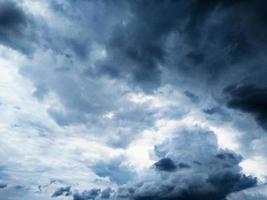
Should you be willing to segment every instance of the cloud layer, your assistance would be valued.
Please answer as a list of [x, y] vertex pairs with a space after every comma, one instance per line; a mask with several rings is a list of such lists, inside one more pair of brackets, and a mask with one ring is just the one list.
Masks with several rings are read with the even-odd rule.
[[266, 65], [266, 30], [267, 16], [266, 3], [259, 0], [171, 0], [157, 1], [128, 0], [122, 1], [51, 0], [45, 1], [21, 0], [0, 0], [0, 127], [1, 136], [0, 147], [0, 200], [12, 199], [16, 200], [69, 199], [77, 200], [100, 199], [132, 200], [153, 199], [157, 200], [240, 199], [253, 195], [265, 186], [258, 186], [266, 181], [267, 168], [266, 133], [267, 125], [266, 102], [267, 98]]

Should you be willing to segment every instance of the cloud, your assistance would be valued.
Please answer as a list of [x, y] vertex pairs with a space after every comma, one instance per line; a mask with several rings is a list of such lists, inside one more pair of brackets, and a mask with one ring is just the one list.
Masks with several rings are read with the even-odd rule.
[[198, 102], [199, 101], [199, 97], [198, 96], [194, 94], [189, 91], [184, 91], [184, 94], [193, 102]]
[[69, 186], [65, 187], [58, 188], [54, 193], [53, 193], [51, 197], [56, 197], [63, 196], [61, 195], [67, 196], [71, 195], [71, 187]]
[[161, 171], [174, 171], [178, 168], [177, 167], [174, 163], [170, 158], [164, 158], [160, 160], [154, 164], [155, 168]]
[[96, 197], [100, 194], [101, 190], [99, 189], [93, 189], [89, 190], [86, 190], [81, 193], [75, 193], [73, 196], [73, 200], [81, 200], [94, 199], [92, 200], [96, 199]]
[[115, 183], [119, 185], [124, 184], [130, 181], [135, 176], [135, 172], [134, 171], [130, 169], [130, 167], [125, 164], [121, 158], [117, 159], [111, 160], [107, 162], [103, 161], [98, 162], [92, 166], [90, 167], [94, 173], [95, 172], [98, 176], [102, 177], [106, 177], [109, 178], [112, 183]]
[[1, 2], [1, 10], [0, 23], [1, 27], [6, 28], [15, 28], [22, 25], [22, 26], [26, 24], [26, 17], [24, 13], [15, 3], [11, 2], [4, 2], [6, 3]]
[[20, 185], [12, 185], [14, 186], [10, 186], [3, 189], [0, 189], [0, 198], [1, 200], [8, 199], [23, 199], [32, 198], [33, 200], [37, 200], [31, 194], [31, 192], [28, 187]]
[[[1, 72], [5, 90], [0, 95], [4, 110], [2, 118], [6, 124], [3, 145], [17, 158], [7, 162], [7, 172], [30, 185], [42, 185], [37, 178], [44, 172], [77, 182], [88, 182], [90, 186], [81, 186], [94, 189], [71, 193], [76, 200], [85, 199], [109, 198], [126, 199], [223, 199], [230, 194], [256, 185], [257, 179], [244, 175], [239, 165], [242, 159], [237, 153], [219, 148], [214, 134], [211, 130], [198, 129], [179, 131], [175, 136], [156, 147], [153, 156], [148, 153], [147, 143], [155, 144], [154, 137], [162, 140], [170, 135], [159, 134], [158, 129], [172, 123], [200, 124], [204, 126], [217, 125], [212, 130], [220, 130], [220, 138], [228, 138], [223, 134], [229, 130], [234, 130], [228, 134], [239, 141], [235, 146], [244, 146], [249, 154], [262, 154], [264, 138], [249, 119], [239, 115], [237, 109], [250, 114], [266, 130], [265, 101], [266, 85], [266, 4], [259, 0], [252, 1], [246, 0], [188, 0], [144, 1], [140, 0], [116, 1], [31, 1], [0, 1], [0, 44], [9, 47], [1, 49], [1, 58], [15, 61], [20, 68], [4, 67]], [[108, 153], [94, 152], [102, 148], [91, 147], [91, 138], [100, 147], [109, 145], [108, 152], [117, 150], [124, 153], [128, 150], [128, 145], [138, 143], [133, 149], [148, 155], [140, 155], [140, 160], [154, 159], [154, 164], [148, 169], [137, 170], [128, 164], [125, 157], [115, 160], [94, 159]], [[7, 69], [17, 71], [32, 82], [22, 86], [14, 85], [23, 77], [3, 72]], [[59, 197], [73, 192], [73, 184], [72, 189], [60, 186], [52, 196]], [[115, 188], [103, 190], [101, 186], [93, 186], [95, 179], [109, 184]], [[5, 52], [10, 48], [23, 53], [23, 59], [18, 59], [15, 54]], [[13, 104], [21, 101], [24, 106], [11, 112], [9, 107], [15, 110]], [[230, 84], [243, 83], [243, 86], [228, 87], [223, 95], [221, 91]], [[69, 174], [73, 167], [78, 168], [75, 174]], [[6, 152], [2, 151], [0, 156], [6, 159]], [[233, 110], [225, 109], [225, 93], [227, 106]], [[9, 96], [7, 106], [4, 96]], [[60, 152], [60, 159], [55, 155]], [[42, 176], [41, 182], [47, 179]], [[25, 168], [28, 173], [22, 173]], [[13, 195], [11, 189], [8, 195]]]
[[104, 199], [109, 199], [111, 196], [112, 192], [113, 192], [111, 188], [107, 188], [101, 191], [101, 198]]
[[216, 137], [214, 133], [208, 130], [202, 129], [198, 127], [183, 129], [157, 147], [157, 154], [162, 157], [149, 169], [128, 183], [119, 187], [112, 195], [112, 198], [117, 200], [126, 199], [143, 200], [141, 199], [169, 200], [180, 199], [184, 200], [211, 199], [224, 200], [230, 193], [239, 191], [256, 186], [258, 180], [254, 177], [248, 176], [242, 173], [242, 169], [239, 165], [242, 159], [240, 155], [228, 150], [219, 149], [217, 143]]
[[[185, 130], [178, 133], [176, 138], [172, 138], [161, 145], [157, 150], [161, 152], [161, 155], [166, 155], [161, 160], [155, 163], [156, 169], [152, 168], [147, 175], [143, 175], [140, 181], [131, 187], [130, 187], [133, 192], [128, 195], [135, 199], [205, 199], [223, 199], [229, 194], [233, 192], [238, 191], [255, 186], [257, 182], [255, 178], [242, 174], [241, 169], [238, 165], [241, 161], [241, 157], [235, 153], [224, 150], [218, 148], [216, 138], [213, 132], [196, 128], [195, 129]], [[169, 170], [171, 165], [171, 170]]]
[[227, 200], [266, 200], [267, 198], [266, 188], [266, 184], [264, 184], [253, 188], [247, 189], [243, 191], [234, 193], [228, 196]]
[[[75, 63], [85, 61], [84, 66], [87, 75], [100, 76], [107, 75], [111, 78], [127, 81], [132, 87], [138, 86], [146, 91], [150, 92], [161, 86], [166, 81], [162, 75], [168, 71], [172, 75], [171, 79], [185, 79], [179, 73], [188, 78], [192, 78], [196, 81], [205, 79], [212, 80], [228, 70], [223, 70], [231, 66], [234, 72], [236, 69], [231, 60], [240, 58], [238, 62], [247, 57], [245, 52], [250, 52], [251, 48], [255, 49], [254, 42], [260, 38], [251, 33], [251, 27], [245, 27], [253, 24], [251, 21], [255, 21], [256, 15], [261, 8], [255, 3], [244, 1], [233, 2], [220, 0], [216, 1], [205, 1], [191, 0], [186, 2], [178, 1], [168, 1], [160, 2], [154, 1], [147, 3], [140, 1], [128, 1], [112, 3], [105, 3], [93, 1], [81, 1], [75, 2], [75, 9], [70, 9], [74, 6], [71, 1], [64, 2], [58, 1], [49, 3], [56, 24], [61, 22], [62, 15], [65, 21], [78, 29], [81, 34], [74, 32], [67, 34], [71, 31], [66, 28], [48, 32], [49, 36], [41, 36], [45, 44], [57, 54], [68, 55], [69, 60]], [[232, 18], [236, 16], [246, 21], [241, 24], [234, 24]], [[102, 54], [94, 54], [94, 45], [102, 46]], [[250, 18], [243, 16], [248, 8], [252, 8]], [[52, 22], [48, 22], [47, 29], [55, 29]], [[113, 12], [109, 14], [106, 10], [120, 10], [124, 12]], [[102, 12], [93, 11], [96, 5]], [[89, 67], [91, 60], [95, 60], [92, 64], [97, 67]], [[264, 11], [260, 17], [260, 20], [264, 20]], [[60, 46], [65, 46], [66, 50], [59, 50]], [[263, 28], [261, 24], [257, 23], [258, 29]], [[86, 27], [94, 27], [94, 31], [90, 30]], [[215, 18], [217, 23], [209, 19]], [[85, 8], [92, 11], [88, 13]], [[108, 17], [103, 16], [104, 12]], [[257, 45], [262, 44], [257, 41]], [[228, 29], [224, 29], [226, 25]]]
[[267, 129], [267, 123], [266, 125], [267, 115], [266, 113], [267, 109], [267, 88], [265, 87], [259, 87], [252, 85], [235, 85], [227, 87], [224, 91], [229, 97], [227, 101], [227, 105], [229, 108], [241, 110], [241, 111], [252, 114], [260, 125], [265, 129]]
[[[115, 6], [122, 6], [127, 11], [123, 22], [117, 24], [116, 29], [112, 33], [110, 38], [106, 44], [107, 54], [107, 59], [99, 63], [104, 69], [108, 66], [108, 70], [102, 70], [105, 73], [117, 71], [118, 77], [129, 77], [134, 83], [142, 88], [146, 91], [150, 91], [155, 89], [166, 82], [162, 76], [168, 70], [171, 79], [189, 79], [202, 85], [206, 83], [215, 82], [225, 76], [238, 70], [240, 64], [249, 59], [256, 59], [259, 46], [264, 50], [263, 44], [265, 40], [261, 34], [264, 28], [265, 13], [259, 1], [226, 1], [222, 0], [212, 1], [207, 0], [205, 1], [193, 0], [191, 1], [166, 1], [162, 2], [154, 1], [147, 3], [140, 1], [128, 1]], [[235, 23], [237, 19], [242, 19], [242, 23]], [[250, 9], [249, 15], [246, 15]]]
[[[247, 61], [255, 65], [259, 55], [258, 49], [264, 50], [265, 37], [261, 34], [265, 31], [265, 8], [260, 1], [248, 1], [242, 0], [236, 1], [222, 0], [210, 1], [190, 0], [185, 2], [168, 0], [163, 2], [154, 1], [147, 3], [140, 1], [108, 2], [86, 1], [64, 2], [59, 1], [48, 1], [49, 17], [42, 20], [37, 18], [35, 23], [39, 24], [39, 31], [43, 33], [38, 40], [42, 41], [43, 46], [57, 54], [65, 56], [72, 62], [79, 64], [78, 68], [83, 69], [87, 76], [108, 76], [113, 79], [125, 81], [134, 88], [140, 88], [147, 92], [151, 92], [172, 79], [176, 83], [184, 80], [196, 82], [200, 85], [214, 83], [218, 80], [223, 80], [225, 76], [237, 71], [241, 64], [245, 64], [244, 68], [251, 70]], [[66, 23], [78, 31], [72, 31], [66, 26], [62, 27], [61, 23]], [[101, 47], [102, 51], [95, 53], [95, 46]], [[43, 85], [34, 81], [37, 87], [44, 87]], [[165, 73], [172, 76], [166, 79]], [[243, 20], [239, 23], [234, 23], [239, 19]], [[64, 69], [70, 69], [67, 63]], [[245, 78], [247, 70], [241, 76]], [[96, 6], [101, 12], [95, 11]], [[115, 12], [108, 13], [109, 9]], [[59, 72], [58, 77], [63, 76]], [[94, 27], [94, 29], [87, 28]]]
[[21, 6], [16, 3], [13, 1], [4, 1], [0, 0], [0, 37], [0, 43], [7, 46], [22, 52], [23, 53], [29, 54], [32, 50], [33, 43], [28, 40], [34, 41], [33, 40], [33, 31], [32, 31], [30, 26], [31, 26], [29, 17], [24, 11]]
[[[207, 90], [207, 95], [224, 87], [225, 81], [231, 82], [236, 81], [236, 77], [246, 78], [248, 73], [255, 68], [250, 65], [258, 65], [260, 61], [259, 56], [255, 50], [262, 44], [259, 39], [264, 37], [255, 37], [260, 31], [252, 31], [252, 26], [256, 26], [254, 30], [264, 29], [264, 13], [258, 2], [244, 1], [208, 1], [190, 0], [185, 2], [168, 0], [163, 2], [154, 1], [147, 3], [140, 1], [109, 2], [83, 1], [76, 1], [75, 5], [70, 1], [63, 2], [59, 1], [48, 1], [49, 17], [35, 22], [41, 24], [39, 31], [46, 34], [40, 36], [44, 48], [39, 48], [33, 58], [20, 72], [32, 81], [37, 89], [32, 94], [40, 100], [52, 93], [56, 94], [63, 106], [63, 111], [52, 108], [48, 109], [50, 116], [61, 126], [86, 124], [93, 121], [99, 123], [104, 115], [130, 103], [121, 101], [125, 93], [134, 90], [152, 94], [165, 85], [172, 84], [174, 88], [184, 90], [189, 98], [196, 103]], [[123, 122], [135, 124], [136, 120], [134, 116], [139, 116], [140, 111], [124, 111], [117, 113], [116, 117], [131, 119]], [[150, 111], [143, 111], [145, 119], [152, 119], [129, 129], [131, 129], [152, 125], [154, 120]], [[234, 19], [242, 19], [242, 23], [235, 23]], [[249, 16], [245, 15], [250, 7], [252, 9]], [[67, 27], [75, 27], [75, 32]], [[238, 70], [242, 64], [244, 70]], [[262, 66], [259, 71], [266, 71]], [[93, 8], [98, 7], [99, 12]], [[62, 26], [65, 22], [68, 26]], [[257, 13], [262, 13], [258, 17]]]
[[105, 200], [110, 200], [110, 198], [114, 198], [111, 196], [113, 195], [113, 191], [112, 189], [108, 187], [103, 189], [97, 188], [93, 188], [88, 190], [84, 190], [84, 191], [80, 193], [75, 191], [73, 195], [71, 191], [70, 192], [70, 187], [66, 187], [64, 188], [60, 188], [56, 191], [55, 192], [56, 195], [52, 195], [52, 197], [54, 197], [67, 196], [71, 195], [72, 199], [75, 200], [88, 200], [92, 199], [93, 200], [98, 199]]
[[8, 185], [9, 184], [1, 183], [0, 184], [0, 189], [3, 189], [7, 187]]

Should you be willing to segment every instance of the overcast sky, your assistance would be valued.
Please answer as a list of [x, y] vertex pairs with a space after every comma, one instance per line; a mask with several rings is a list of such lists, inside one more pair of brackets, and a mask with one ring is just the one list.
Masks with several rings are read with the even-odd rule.
[[187, 200], [267, 200], [267, 56], [267, 2], [260, 0], [0, 0], [0, 200]]

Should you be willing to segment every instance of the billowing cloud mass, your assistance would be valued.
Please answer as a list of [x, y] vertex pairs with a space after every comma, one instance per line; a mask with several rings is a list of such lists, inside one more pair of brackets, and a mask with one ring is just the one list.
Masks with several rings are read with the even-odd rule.
[[201, 200], [266, 199], [267, 155], [266, 147], [267, 137], [267, 96], [266, 61], [267, 3], [259, 0], [150, 0], [146, 1], [138, 0], [49, 0], [45, 1], [25, 0], [0, 0], [0, 200], [45, 200], [52, 199], [85, 200], [93, 199], [122, 200]]
[[[159, 145], [155, 149], [157, 156], [162, 158], [158, 161], [149, 169], [131, 183], [118, 189], [111, 194], [111, 199], [133, 199], [137, 200], [144, 199], [166, 199], [170, 200], [179, 199], [191, 200], [196, 199], [225, 199], [228, 194], [256, 186], [257, 180], [255, 177], [247, 176], [241, 172], [241, 169], [238, 165], [242, 159], [241, 156], [226, 150], [219, 149], [217, 145], [217, 140], [215, 134], [208, 130], [204, 130], [197, 128], [185, 129], [176, 134], [174, 138], [170, 138]], [[77, 193], [72, 197], [75, 199], [87, 199], [102, 198], [100, 189], [84, 190], [81, 194]], [[61, 188], [55, 192], [55, 194], [62, 193], [65, 189]]]
[[[256, 182], [257, 182], [255, 178], [247, 176], [241, 173], [238, 165], [241, 160], [241, 157], [232, 152], [218, 149], [215, 135], [209, 131], [195, 129], [197, 130], [185, 130], [177, 134], [176, 138], [171, 138], [159, 146], [156, 150], [164, 157], [160, 161], [155, 163], [156, 169], [152, 176], [149, 174], [147, 179], [139, 184], [133, 194], [134, 199], [224, 199], [229, 193], [255, 186]], [[159, 169], [159, 163], [162, 163], [163, 159], [168, 159], [172, 162], [165, 165], [165, 169], [162, 165]], [[160, 173], [156, 171], [160, 169]]]

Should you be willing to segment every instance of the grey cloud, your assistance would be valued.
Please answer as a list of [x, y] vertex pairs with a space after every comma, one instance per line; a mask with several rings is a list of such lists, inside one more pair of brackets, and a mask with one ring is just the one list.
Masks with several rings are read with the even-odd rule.
[[[251, 28], [253, 21], [257, 18], [256, 26], [259, 34], [264, 28], [263, 24], [259, 23], [260, 21], [264, 22], [265, 16], [259, 2], [245, 1], [236, 1], [236, 2], [220, 0], [216, 1], [196, 1], [153, 1], [145, 3], [141, 1], [130, 1], [126, 3], [125, 10], [129, 8], [129, 12], [132, 16], [126, 18], [126, 22], [118, 25], [117, 31], [114, 32], [107, 46], [110, 66], [120, 74], [129, 74], [135, 84], [146, 90], [152, 90], [158, 87], [161, 83], [161, 75], [162, 71], [170, 70], [171, 75], [176, 77], [176, 79], [184, 79], [179, 74], [175, 73], [177, 71], [190, 78], [198, 81], [210, 83], [210, 80], [214, 82], [220, 77], [237, 70], [238, 66], [234, 64], [241, 63], [249, 57], [255, 58], [256, 51], [260, 46], [264, 49], [262, 41], [264, 37], [255, 37], [256, 31], [252, 33]], [[236, 24], [234, 18], [246, 20], [244, 23]], [[246, 17], [246, 12], [251, 9], [250, 15]], [[257, 16], [258, 11], [262, 14]], [[128, 68], [124, 68], [125, 64]]]
[[181, 163], [183, 162], [179, 163], [178, 167], [179, 165], [179, 168], [183, 169], [181, 168], [186, 168], [184, 169], [189, 168], [190, 168], [190, 165], [189, 165], [185, 163]]
[[111, 196], [112, 192], [113, 192], [111, 188], [107, 188], [101, 191], [101, 198], [104, 199], [109, 199]]
[[184, 93], [191, 101], [196, 103], [197, 102], [199, 101], [199, 97], [193, 93], [189, 91], [184, 91]]
[[21, 26], [25, 25], [27, 20], [26, 19], [25, 13], [18, 7], [17, 7], [15, 3], [11, 2], [4, 2], [6, 3], [1, 2], [1, 8], [0, 23], [1, 27], [8, 29], [9, 28], [16, 28], [17, 26]]
[[[46, 46], [59, 54], [70, 55], [72, 62], [78, 62], [86, 68], [90, 76], [109, 74], [111, 78], [127, 81], [134, 88], [138, 87], [150, 92], [169, 81], [161, 76], [168, 70], [175, 82], [190, 79], [200, 84], [220, 82], [227, 76], [239, 70], [240, 65], [251, 70], [247, 61], [249, 57], [251, 65], [258, 65], [259, 48], [264, 51], [265, 38], [261, 35], [265, 30], [264, 24], [266, 19], [264, 7], [260, 1], [236, 1], [220, 0], [212, 1], [208, 0], [202, 1], [197, 0], [183, 1], [175, 1], [167, 0], [162, 2], [154, 1], [149, 2], [135, 1], [120, 1], [116, 2], [110, 1], [105, 2], [101, 1], [54, 1], [49, 2], [52, 10], [59, 19], [63, 16], [66, 21], [76, 27], [80, 34], [74, 32], [70, 34], [68, 28], [57, 31], [50, 30], [49, 26], [39, 27], [48, 33], [40, 38]], [[106, 58], [95, 62], [96, 68], [90, 68], [88, 63], [91, 59], [89, 55], [93, 50], [93, 43], [97, 43], [107, 51]], [[71, 55], [62, 49], [74, 51], [77, 57]], [[246, 78], [247, 72], [242, 73], [242, 78]], [[236, 23], [237, 19], [242, 19], [242, 23]], [[93, 8], [98, 7], [99, 12]]]
[[174, 171], [178, 168], [177, 167], [174, 163], [170, 158], [164, 158], [160, 159], [158, 162], [157, 161], [154, 165], [156, 169], [163, 171]]
[[75, 193], [73, 196], [73, 200], [91, 200], [89, 199], [95, 200], [98, 195], [99, 197], [99, 195], [101, 191], [100, 189], [93, 189], [89, 190], [86, 190], [81, 193]]
[[255, 187], [257, 183], [257, 178], [243, 174], [239, 163], [243, 160], [241, 156], [231, 151], [218, 148], [215, 134], [211, 131], [194, 127], [196, 128], [186, 128], [178, 132], [175, 137], [169, 139], [157, 147], [157, 154], [164, 157], [154, 164], [147, 172], [143, 173], [141, 177], [135, 179], [115, 190], [109, 198], [119, 200], [141, 200], [145, 199], [158, 200], [173, 200], [177, 199], [188, 200], [197, 200], [201, 199], [214, 200], [223, 200], [234, 192], [246, 191], [246, 189]]
[[109, 200], [114, 199], [113, 192], [113, 191], [110, 187], [103, 189], [95, 188], [89, 189], [79, 193], [80, 192], [76, 192], [74, 195], [73, 193], [73, 200], [96, 200], [94, 199], [101, 200]]
[[7, 187], [8, 185], [9, 184], [1, 183], [0, 184], [0, 189], [3, 189]]
[[214, 106], [210, 106], [209, 108], [206, 108], [202, 109], [203, 113], [205, 113], [208, 120], [212, 120], [216, 122], [220, 122], [221, 121], [225, 122], [229, 122], [233, 121], [233, 116], [231, 116], [229, 112], [227, 110], [224, 105], [218, 105]]
[[20, 185], [14, 185], [16, 186], [11, 186], [7, 187], [4, 189], [0, 189], [0, 198], [1, 200], [8, 199], [22, 199], [33, 198], [35, 200], [31, 194], [31, 191], [27, 187]]
[[0, 180], [6, 180], [10, 177], [9, 176], [7, 172], [8, 168], [6, 165], [2, 164], [0, 164]]
[[[170, 139], [168, 142], [163, 143], [161, 147], [159, 147], [169, 159], [165, 158], [155, 163], [155, 166], [162, 166], [160, 170], [156, 174], [153, 167], [151, 170], [149, 175], [142, 177], [140, 181], [128, 188], [127, 199], [135, 199], [139, 200], [144, 199], [166, 200], [179, 199], [189, 200], [200, 199], [224, 199], [229, 194], [233, 192], [238, 191], [255, 186], [257, 182], [256, 178], [244, 175], [241, 171], [239, 164], [242, 159], [241, 156], [226, 150], [218, 149], [216, 141], [216, 138], [212, 132], [195, 128], [194, 130], [187, 130], [177, 133], [177, 138]], [[171, 162], [171, 166], [179, 166], [180, 169], [168, 170]], [[168, 162], [162, 162], [162, 160], [168, 160]], [[170, 162], [170, 158], [173, 160]]]
[[[151, 93], [161, 86], [170, 82], [175, 86], [179, 83], [184, 84], [189, 84], [189, 88], [195, 87], [195, 90], [202, 90], [201, 85], [205, 85], [214, 90], [220, 90], [224, 81], [233, 82], [238, 77], [246, 78], [249, 71], [259, 62], [258, 55], [247, 53], [261, 45], [260, 38], [251, 33], [252, 22], [258, 18], [256, 26], [257, 30], [263, 28], [264, 12], [259, 16], [255, 14], [264, 9], [258, 6], [259, 2], [243, 1], [201, 1], [195, 0], [185, 1], [173, 1], [167, 0], [162, 2], [154, 1], [145, 3], [141, 1], [98, 2], [94, 1], [64, 1], [58, 1], [50, 2], [51, 9], [59, 19], [63, 16], [66, 21], [76, 27], [80, 35], [67, 29], [56, 31], [47, 31], [47, 36], [42, 39], [54, 56], [47, 58], [56, 61], [42, 60], [38, 62], [39, 67], [34, 68], [35, 63], [27, 66], [22, 70], [22, 74], [32, 80], [37, 88], [33, 95], [42, 100], [48, 92], [55, 92], [66, 109], [66, 113], [52, 109], [49, 110], [49, 114], [59, 125], [66, 126], [74, 124], [101, 120], [94, 117], [117, 109], [118, 99], [127, 91], [115, 89], [119, 87], [117, 83], [110, 86], [102, 79], [115, 80], [128, 87], [138, 91], [140, 88]], [[93, 59], [94, 45], [99, 46], [105, 52], [105, 56], [90, 63]], [[236, 16], [244, 20], [244, 24], [235, 24], [232, 19]], [[197, 97], [190, 95], [187, 90], [187, 96], [193, 101], [197, 101]], [[245, 12], [252, 7], [250, 15], [245, 17]], [[264, 73], [253, 72], [253, 77]], [[117, 114], [124, 117], [127, 112]], [[244, 70], [238, 70], [244, 63]], [[249, 62], [245, 59], [252, 56]], [[265, 72], [262, 66], [259, 71]], [[143, 122], [146, 126], [152, 123]], [[51, 30], [48, 25], [45, 30]], [[64, 59], [62, 63], [56, 62]], [[131, 117], [136, 116], [132, 112]], [[93, 7], [98, 7], [97, 11]], [[151, 116], [148, 111], [147, 116]], [[39, 78], [42, 73], [42, 79]]]
[[[32, 80], [37, 87], [33, 94], [39, 101], [45, 101], [49, 94], [56, 94], [63, 108], [59, 109], [52, 107], [48, 108], [47, 111], [51, 118], [60, 126], [67, 126], [83, 124], [86, 126], [91, 134], [102, 136], [112, 131], [114, 138], [110, 138], [106, 141], [112, 146], [123, 147], [127, 146], [136, 135], [146, 128], [154, 125], [160, 111], [153, 108], [147, 103], [135, 103], [130, 100], [128, 96], [131, 92], [139, 92], [130, 90], [128, 86], [123, 82], [105, 77], [89, 77], [84, 73], [79, 64], [70, 62], [64, 55], [55, 55], [47, 50], [42, 57], [38, 53], [32, 63], [22, 68], [21, 73]], [[71, 70], [63, 71], [57, 71], [58, 68], [63, 68], [68, 66]], [[42, 74], [42, 80], [38, 77]], [[110, 114], [111, 118], [105, 117]]]
[[33, 49], [33, 46], [32, 41], [34, 41], [34, 31], [32, 30], [30, 17], [24, 11], [15, 1], [3, 1], [1, 0], [0, 3], [0, 41], [2, 44], [27, 54], [31, 53]]
[[[83, 45], [73, 45], [78, 47], [76, 52], [84, 52], [84, 48], [88, 45], [93, 38], [105, 47], [107, 51], [107, 58], [97, 63], [97, 73], [104, 74], [108, 74], [115, 78], [126, 78], [133, 82], [134, 87], [138, 85], [147, 91], [151, 91], [161, 85], [161, 76], [162, 70], [170, 70], [175, 72], [177, 67], [181, 71], [193, 73], [198, 73], [200, 79], [202, 77], [210, 78], [220, 72], [226, 66], [228, 57], [232, 54], [238, 54], [239, 49], [247, 49], [246, 44], [246, 36], [242, 41], [242, 38], [236, 28], [232, 24], [231, 16], [233, 15], [232, 10], [244, 11], [250, 4], [239, 1], [234, 3], [229, 1], [189, 1], [185, 2], [179, 1], [166, 1], [161, 2], [153, 1], [145, 3], [141, 1], [107, 2], [104, 5], [103, 2], [85, 1], [75, 2], [76, 9], [70, 9], [73, 4], [69, 2], [59, 4], [53, 3], [55, 10], [68, 16], [82, 24], [89, 25], [94, 25], [98, 34], [90, 31], [89, 34], [87, 29], [81, 29], [85, 34], [77, 40], [70, 40]], [[121, 10], [120, 14], [114, 14], [108, 17], [108, 20], [103, 21], [103, 15], [95, 12], [91, 15], [85, 12], [85, 8], [90, 9], [97, 4], [106, 14], [106, 9]], [[215, 24], [208, 19], [215, 12], [215, 17], [219, 23]], [[207, 36], [216, 41], [211, 45], [204, 36], [207, 31]], [[223, 46], [229, 46], [232, 52], [228, 53], [228, 48], [222, 51], [218, 50]], [[101, 21], [101, 23], [95, 24], [90, 20]], [[230, 29], [228, 30], [223, 30], [226, 23]], [[180, 44], [176, 37], [182, 37]], [[240, 50], [240, 57], [244, 57], [242, 51], [244, 50]], [[220, 30], [223, 34], [217, 34], [216, 30]], [[258, 8], [254, 6], [254, 11], [256, 12]], [[247, 29], [245, 29], [243, 34], [247, 34]], [[193, 45], [192, 40], [198, 40]], [[72, 43], [67, 42], [72, 49]], [[232, 58], [236, 58], [239, 56], [233, 55]], [[185, 51], [179, 47], [184, 46]], [[174, 36], [177, 39], [170, 39]], [[180, 59], [173, 59], [174, 56]], [[171, 42], [171, 47], [167, 44]], [[243, 12], [239, 12], [241, 16]], [[85, 53], [77, 53], [81, 55]], [[85, 15], [88, 20], [85, 20]], [[105, 31], [107, 35], [103, 34]], [[223, 54], [226, 56], [219, 56]]]
[[[175, 105], [172, 112], [163, 107], [164, 112], [153, 109], [147, 103], [134, 104], [126, 97], [129, 92], [156, 94], [158, 88], [170, 84], [175, 89], [185, 91], [185, 95], [194, 103], [200, 103], [211, 95], [220, 107], [207, 107], [203, 111], [210, 117], [216, 115], [225, 115], [221, 100], [221, 89], [230, 84], [243, 81], [247, 86], [241, 87], [228, 88], [226, 92], [229, 96], [228, 106], [249, 113], [254, 116], [261, 126], [266, 129], [266, 119], [264, 99], [266, 95], [266, 22], [266, 3], [259, 0], [240, 0], [236, 1], [226, 0], [190, 0], [186, 1], [178, 0], [153, 1], [145, 2], [140, 0], [130, 1], [47, 1], [52, 15], [47, 18], [33, 18], [15, 1], [0, 1], [0, 43], [26, 54], [32, 53], [32, 56], [21, 70], [21, 74], [31, 80], [37, 89], [32, 93], [41, 103], [54, 94], [63, 107], [52, 106], [47, 110], [48, 114], [61, 127], [84, 124], [88, 132], [104, 138], [105, 142], [114, 147], [126, 147], [138, 133], [147, 128], [153, 128], [157, 119], [179, 119]], [[73, 199], [78, 200], [114, 197], [118, 199], [186, 199], [224, 199], [228, 194], [255, 186], [258, 180], [243, 174], [239, 165], [241, 157], [233, 152], [219, 149], [215, 135], [209, 130], [198, 130], [179, 132], [176, 137], [156, 147], [157, 161], [137, 183], [130, 183], [136, 174], [119, 160], [108, 162], [102, 161], [91, 167], [98, 176], [107, 178], [118, 185], [124, 185], [115, 192], [93, 189], [73, 194]], [[60, 188], [53, 195], [57, 196], [68, 194], [70, 188]], [[41, 131], [42, 127], [35, 124], [30, 124]], [[106, 133], [113, 136], [105, 138]], [[38, 38], [34, 36], [38, 31]]]
[[58, 197], [63, 195], [66, 196], [70, 196], [71, 194], [71, 187], [69, 186], [65, 187], [58, 188], [54, 193], [53, 193], [51, 197]]
[[[161, 73], [159, 65], [164, 63], [166, 57], [167, 51], [164, 47], [164, 44], [170, 31], [174, 29], [175, 25], [179, 23], [183, 14], [183, 9], [184, 3], [179, 4], [178, 2], [170, 1], [159, 2], [155, 1], [147, 2], [145, 3], [141, 1], [127, 1], [125, 8], [129, 8], [130, 17], [126, 16], [126, 22], [118, 25], [116, 30], [113, 33], [111, 38], [107, 44], [108, 55], [109, 57], [108, 61], [112, 63], [112, 67], [118, 70], [122, 77], [129, 74], [131, 80], [146, 91], [150, 91], [158, 87], [161, 83]], [[127, 68], [123, 67], [127, 64]]]
[[225, 92], [228, 96], [227, 105], [229, 108], [236, 109], [249, 113], [250, 113], [255, 116], [255, 118], [260, 125], [265, 129], [267, 129], [267, 123], [266, 125], [267, 115], [267, 88], [265, 87], [259, 87], [251, 85], [243, 85], [239, 86], [237, 85], [233, 85], [235, 86], [230, 86], [224, 89]]
[[33, 92], [33, 96], [37, 98], [38, 100], [42, 101], [47, 93], [49, 92], [47, 88], [46, 88], [42, 85], [38, 86], [37, 86], [35, 91]]
[[227, 200], [266, 200], [267, 198], [266, 188], [266, 184], [263, 184], [253, 188], [247, 189], [243, 191], [238, 192], [230, 194], [227, 198]]
[[163, 158], [161, 159], [155, 163], [154, 164], [155, 168], [158, 170], [163, 171], [172, 172], [177, 170], [177, 168], [182, 169], [189, 169], [190, 167], [191, 166], [185, 163], [181, 162], [177, 165], [169, 158]]
[[107, 162], [101, 161], [91, 166], [91, 168], [98, 176], [102, 177], [106, 177], [110, 179], [110, 181], [111, 181], [119, 185], [124, 184], [128, 182], [134, 178], [135, 172], [122, 162], [122, 159], [116, 159]]
[[224, 113], [222, 109], [219, 107], [211, 107], [213, 108], [204, 109], [203, 112], [209, 115], [218, 114], [223, 114]]

